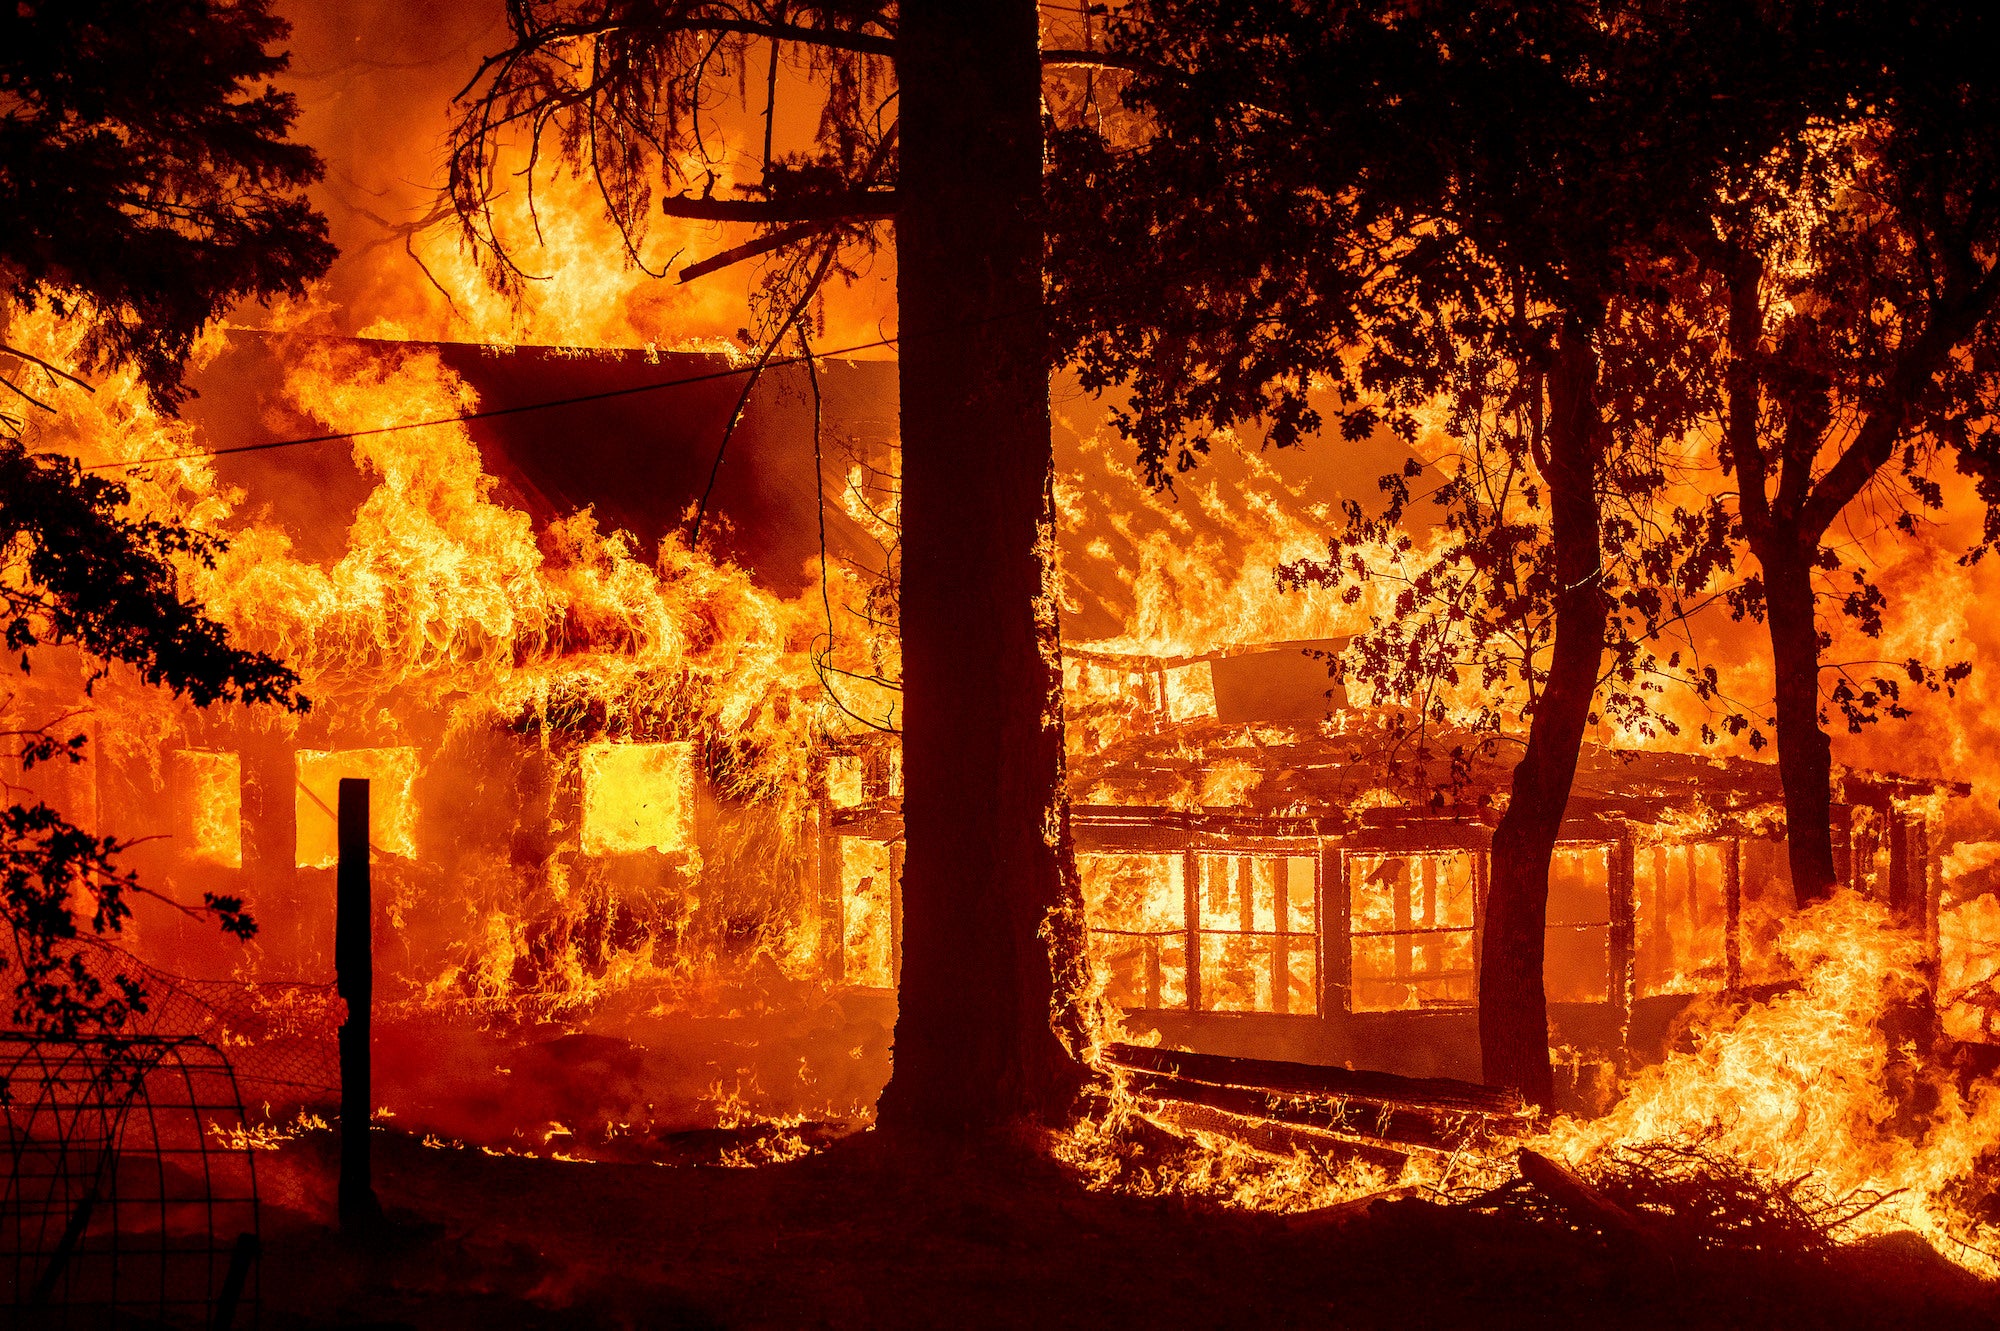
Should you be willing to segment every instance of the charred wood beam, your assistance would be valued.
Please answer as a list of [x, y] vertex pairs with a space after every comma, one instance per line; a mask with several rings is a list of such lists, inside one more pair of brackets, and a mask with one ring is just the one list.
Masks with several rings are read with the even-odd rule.
[[1391, 1178], [1398, 1175], [1407, 1161], [1407, 1152], [1306, 1126], [1241, 1114], [1215, 1106], [1183, 1101], [1167, 1101], [1158, 1113], [1168, 1127], [1180, 1132], [1208, 1132], [1234, 1140], [1267, 1154], [1286, 1158], [1300, 1152], [1322, 1159], [1358, 1160], [1382, 1168]]
[[1598, 1229], [1611, 1241], [1636, 1252], [1649, 1255], [1657, 1252], [1657, 1242], [1632, 1213], [1609, 1199], [1563, 1164], [1527, 1148], [1518, 1151], [1517, 1159], [1523, 1180], [1554, 1203], [1579, 1224]]
[[1186, 926], [1183, 940], [1184, 980], [1188, 1010], [1198, 1012], [1203, 1010], [1200, 924], [1202, 917], [1200, 904], [1201, 894], [1201, 860], [1196, 852], [1190, 849], [1183, 853], [1183, 920]]
[[678, 282], [684, 284], [793, 243], [823, 234], [827, 228], [823, 222], [801, 222], [783, 228], [684, 267], [677, 275]]
[[1347, 868], [1347, 851], [1336, 845], [1322, 844], [1316, 857], [1317, 903], [1321, 920], [1331, 927], [1322, 927], [1318, 947], [1319, 1012], [1324, 1016], [1352, 1012], [1353, 949], [1350, 941], [1352, 900]]
[[1725, 970], [1727, 991], [1733, 993], [1741, 987], [1743, 975], [1741, 929], [1743, 843], [1741, 837], [1731, 837], [1724, 842], [1724, 889], [1726, 918], [1725, 933]]
[[1136, 56], [1122, 53], [1079, 49], [1057, 49], [1044, 49], [1041, 53], [1041, 62], [1044, 68], [1106, 68], [1134, 71], [1158, 70], [1158, 65]]
[[1528, 1107], [1514, 1091], [1445, 1078], [1411, 1078], [1388, 1073], [1200, 1053], [1115, 1043], [1106, 1047], [1105, 1056], [1118, 1066], [1215, 1084], [1406, 1106], [1424, 1106], [1435, 1110], [1471, 1112], [1495, 1118], [1524, 1119]]
[[1636, 840], [1628, 825], [1610, 851], [1608, 882], [1611, 922], [1609, 932], [1610, 1002], [1617, 1021], [1619, 1059], [1623, 1062], [1629, 1058], [1633, 1002], [1637, 995], [1636, 950], [1637, 935], [1636, 904]]
[[1312, 1130], [1317, 1133], [1447, 1153], [1489, 1137], [1495, 1129], [1495, 1118], [1467, 1110], [1439, 1109], [1431, 1106], [1329, 1098], [1317, 1095], [1280, 1092], [1264, 1088], [1220, 1085], [1140, 1071], [1131, 1072], [1131, 1089], [1139, 1096], [1167, 1105], [1198, 1105], [1246, 1119]]
[[1246, 848], [1263, 849], [1267, 841], [1270, 848], [1281, 853], [1296, 853], [1283, 843], [1335, 834], [1346, 829], [1349, 821], [1337, 812], [1306, 816], [1249, 814], [1218, 810], [1194, 813], [1164, 806], [1078, 804], [1071, 815], [1075, 825], [1101, 831], [1129, 830], [1149, 835], [1170, 831], [1187, 837], [1210, 836], [1216, 849], [1231, 849], [1246, 839], [1255, 842]]

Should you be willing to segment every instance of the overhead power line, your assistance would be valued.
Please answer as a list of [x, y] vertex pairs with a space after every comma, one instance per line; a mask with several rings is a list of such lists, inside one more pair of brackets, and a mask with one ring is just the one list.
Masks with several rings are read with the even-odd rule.
[[[128, 469], [175, 461], [216, 457], [335, 442], [560, 408], [752, 374], [761, 367], [753, 363], [709, 372], [597, 392], [376, 427], [212, 449], [191, 450], [86, 466], [85, 471]], [[814, 359], [823, 360], [896, 345], [900, 339], [893, 336], [816, 353]], [[761, 365], [762, 369], [804, 363], [805, 356], [773, 357]]]

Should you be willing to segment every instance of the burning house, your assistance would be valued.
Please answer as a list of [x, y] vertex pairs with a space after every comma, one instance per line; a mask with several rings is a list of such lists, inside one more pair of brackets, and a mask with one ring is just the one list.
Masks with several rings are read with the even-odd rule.
[[[1149, 726], [1073, 769], [1073, 818], [1096, 976], [1130, 1032], [1156, 1032], [1166, 1045], [1237, 1055], [1477, 1079], [1477, 969], [1496, 795], [1506, 788], [1506, 764], [1481, 763], [1447, 803], [1410, 798], [1411, 778], [1381, 709], [1335, 706], [1330, 717], [1306, 718], [1314, 703], [1325, 712], [1325, 667], [1297, 668], [1316, 649], [1292, 645], [1179, 659], [1070, 656], [1069, 673], [1117, 676], [1150, 706]], [[1794, 911], [1783, 833], [1782, 794], [1773, 764], [1594, 746], [1587, 750], [1551, 876], [1545, 975], [1555, 1041], [1588, 1058], [1647, 1059], [1663, 1052], [1673, 1021], [1696, 995], [1769, 991], [1793, 978], [1775, 947], [1780, 923]], [[1940, 868], [1930, 828], [1942, 800], [1966, 796], [1965, 784], [1850, 771], [1843, 777], [1835, 831], [1845, 877], [1936, 940]], [[843, 919], [872, 918], [897, 861], [895, 797], [886, 789], [830, 818]], [[840, 971], [850, 983], [888, 984], [880, 938], [849, 933]], [[1292, 677], [1294, 695], [1271, 689], [1270, 675]]]
[[42, 1325], [798, 1325], [1513, 1324], [1956, 1325], [1991, 1315], [2000, 1249], [2000, 626], [1977, 613], [2000, 592], [2000, 230], [1979, 6], [1696, 8], [1132, 4], [820, 5], [551, 0], [403, 5], [207, 0], [191, 5], [21, 6], [0, 53], [0, 185], [19, 223], [0, 238], [0, 435], [9, 657], [0, 686], [12, 1018], [0, 1035], [0, 1322]]
[[[330, 969], [336, 787], [343, 776], [372, 782], [371, 848], [386, 886], [379, 963], [410, 1010], [465, 1009], [504, 1026], [629, 1034], [640, 1012], [702, 1016], [837, 1004], [851, 1065], [804, 1037], [806, 1082], [847, 1063], [839, 1093], [863, 1106], [884, 1072], [900, 945], [901, 791], [893, 724], [892, 620], [872, 612], [893, 560], [894, 365], [834, 363], [820, 375], [819, 437], [804, 376], [771, 372], [718, 457], [738, 386], [717, 358], [240, 337], [211, 360], [188, 449], [128, 430], [125, 457], [220, 453], [142, 469], [134, 485], [186, 513], [212, 507], [234, 543], [205, 589], [208, 602], [251, 640], [300, 663], [316, 706], [302, 717], [175, 708], [111, 682], [91, 714], [101, 757], [48, 794], [95, 825], [139, 840], [134, 862], [186, 898], [210, 890], [248, 897], [263, 926], [252, 956], [165, 911], [140, 921], [139, 951], [178, 969], [312, 980]], [[1392, 708], [1353, 705], [1327, 674], [1354, 612], [1269, 587], [1270, 563], [1311, 550], [1328, 497], [1250, 460], [1251, 504], [1191, 493], [1153, 527], [1092, 512], [1122, 482], [1104, 445], [1065, 433], [1071, 790], [1096, 986], [1127, 1032], [1195, 1050], [1430, 1075], [1477, 1077], [1477, 970], [1491, 833], [1509, 767], [1489, 744], [1446, 791], [1425, 785]], [[1610, 734], [1586, 753], [1551, 882], [1546, 972], [1556, 1040], [1582, 1060], [1649, 1058], [1694, 996], [1782, 985], [1789, 977], [1773, 943], [1790, 902], [1777, 772], [1770, 763], [1618, 747]], [[1932, 819], [1964, 785], [1857, 772], [1843, 776], [1835, 830], [1848, 878], [1936, 937], [1940, 870]], [[1222, 548], [1209, 593], [1162, 605], [1163, 571]], [[1394, 448], [1343, 461], [1336, 479], [1352, 492], [1403, 460]], [[353, 442], [235, 454], [233, 446], [333, 431]], [[381, 424], [462, 414], [467, 423], [371, 436]], [[684, 536], [697, 507], [709, 526], [699, 553]]]

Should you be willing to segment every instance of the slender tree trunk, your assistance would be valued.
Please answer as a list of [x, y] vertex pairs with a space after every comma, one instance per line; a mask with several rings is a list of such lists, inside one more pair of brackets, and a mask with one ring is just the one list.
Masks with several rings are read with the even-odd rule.
[[1831, 834], [1831, 743], [1818, 718], [1818, 681], [1820, 649], [1811, 582], [1811, 546], [1792, 528], [1779, 526], [1758, 542], [1755, 551], [1762, 567], [1775, 674], [1776, 744], [1786, 807], [1788, 853], [1795, 899], [1802, 906], [1828, 897], [1836, 881]]
[[1484, 1080], [1516, 1088], [1533, 1103], [1548, 1106], [1552, 1097], [1544, 966], [1549, 871], [1595, 693], [1607, 626], [1608, 604], [1601, 582], [1599, 505], [1596, 486], [1602, 427], [1595, 395], [1596, 357], [1584, 332], [1568, 328], [1556, 353], [1549, 380], [1550, 420], [1546, 484], [1551, 506], [1551, 537], [1559, 586], [1555, 608], [1555, 633], [1548, 675], [1532, 717], [1526, 749], [1514, 772], [1510, 801], [1495, 832], [1480, 967], [1480, 1030]]
[[892, 1078], [879, 1107], [884, 1126], [945, 1132], [1065, 1112], [1083, 1076], [1053, 1025], [1067, 998], [1059, 979], [1081, 917], [1073, 870], [1067, 870], [1060, 657], [1054, 638], [1052, 456], [1042, 324], [1041, 137], [1037, 15], [1034, 0], [916, 0], [901, 9], [898, 258], [901, 329], [903, 734], [906, 841], [900, 998]]

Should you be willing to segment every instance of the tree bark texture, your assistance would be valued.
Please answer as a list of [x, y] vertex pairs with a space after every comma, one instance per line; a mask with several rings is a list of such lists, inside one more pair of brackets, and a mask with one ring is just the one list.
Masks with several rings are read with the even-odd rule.
[[1480, 1031], [1484, 1081], [1514, 1088], [1535, 1105], [1548, 1106], [1552, 1097], [1544, 966], [1549, 871], [1596, 690], [1608, 619], [1608, 605], [1601, 578], [1599, 501], [1596, 488], [1602, 429], [1595, 391], [1598, 364], [1586, 330], [1566, 328], [1550, 366], [1548, 452], [1544, 478], [1551, 508], [1551, 540], [1558, 581], [1553, 648], [1546, 681], [1532, 715], [1526, 748], [1513, 774], [1510, 802], [1495, 831], [1480, 964]]
[[1779, 526], [1755, 547], [1764, 576], [1768, 624], [1773, 650], [1775, 694], [1775, 737], [1786, 808], [1788, 857], [1796, 901], [1800, 906], [1828, 898], [1836, 882], [1831, 831], [1831, 740], [1820, 724], [1818, 708], [1819, 639], [1810, 570], [1815, 543]]
[[905, 840], [902, 966], [893, 1074], [879, 1107], [884, 1126], [948, 1132], [1064, 1113], [1083, 1077], [1058, 1032], [1082, 916], [1067, 834], [1060, 657], [1055, 628], [1052, 453], [1043, 342], [1040, 75], [1034, 0], [919, 0], [901, 9], [898, 270], [901, 330], [903, 735]]

